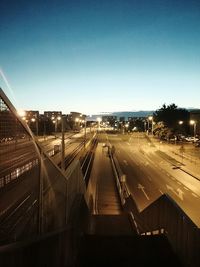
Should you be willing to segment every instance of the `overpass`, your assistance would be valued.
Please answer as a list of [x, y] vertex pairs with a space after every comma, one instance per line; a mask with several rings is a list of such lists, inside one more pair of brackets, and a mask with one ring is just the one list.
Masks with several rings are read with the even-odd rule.
[[65, 152], [65, 158], [74, 158], [65, 168], [61, 169], [59, 163], [45, 151], [45, 147], [32, 133], [27, 125], [17, 113], [14, 107], [1, 89], [0, 91], [0, 140], [0, 189], [0, 262], [1, 266], [107, 266], [112, 264], [116, 266], [166, 266], [170, 265], [177, 266], [199, 266], [200, 262], [199, 251], [199, 229], [169, 195], [163, 194], [154, 200], [141, 211], [137, 206], [137, 201], [130, 193], [120, 165], [112, 150], [111, 146], [103, 134], [93, 133], [85, 146], [76, 151], [72, 149], [70, 153]]

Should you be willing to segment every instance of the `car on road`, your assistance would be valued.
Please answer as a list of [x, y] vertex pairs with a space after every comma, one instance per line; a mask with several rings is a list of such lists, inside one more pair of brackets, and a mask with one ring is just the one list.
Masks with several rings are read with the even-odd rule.
[[184, 139], [188, 142], [194, 142], [194, 143], [200, 140], [196, 137], [187, 137]]

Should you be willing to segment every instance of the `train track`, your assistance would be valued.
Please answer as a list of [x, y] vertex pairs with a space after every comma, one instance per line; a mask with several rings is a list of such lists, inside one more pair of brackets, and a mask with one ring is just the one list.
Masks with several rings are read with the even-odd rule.
[[24, 230], [26, 225], [27, 225], [33, 215], [34, 212], [38, 204], [37, 198], [35, 193], [31, 192], [20, 198], [14, 205], [13, 205], [9, 208], [2, 215], [1, 213], [0, 222], [0, 245], [2, 242], [2, 244], [6, 242], [12, 242], [17, 240]]

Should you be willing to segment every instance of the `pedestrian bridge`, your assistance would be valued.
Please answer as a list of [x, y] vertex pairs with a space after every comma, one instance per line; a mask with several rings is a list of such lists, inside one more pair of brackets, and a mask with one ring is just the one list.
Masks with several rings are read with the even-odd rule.
[[[27, 125], [18, 114], [16, 110], [3, 91], [0, 89], [0, 220], [0, 266], [70, 266], [106, 266], [110, 265], [121, 266], [191, 266], [200, 266], [199, 250], [196, 244], [200, 244], [199, 230], [168, 195], [163, 195], [152, 203], [140, 213], [133, 198], [128, 191], [124, 183], [117, 159], [112, 154], [110, 149], [104, 147], [100, 135], [96, 137], [98, 141], [97, 146], [88, 145], [86, 150], [80, 152], [81, 158], [74, 158], [73, 162], [64, 170], [60, 168], [44, 150]], [[80, 159], [90, 152], [94, 152], [89, 169], [89, 177], [84, 175]]]

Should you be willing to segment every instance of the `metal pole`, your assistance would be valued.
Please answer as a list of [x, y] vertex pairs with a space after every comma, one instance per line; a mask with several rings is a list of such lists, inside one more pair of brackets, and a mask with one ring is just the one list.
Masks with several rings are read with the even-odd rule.
[[62, 142], [61, 147], [62, 151], [61, 152], [61, 168], [64, 172], [65, 168], [65, 140], [64, 125], [63, 116], [61, 117], [62, 131], [62, 140], [61, 144]]
[[44, 164], [43, 160], [44, 160], [42, 151], [40, 149], [40, 168], [39, 173], [40, 171], [39, 176], [39, 193], [38, 210], [39, 208], [38, 213], [38, 230], [40, 236], [43, 232], [43, 177], [44, 173], [43, 169], [44, 167], [43, 163]]
[[86, 145], [86, 119], [85, 117], [85, 121], [84, 134], [84, 149]]
[[36, 133], [38, 137], [38, 119], [36, 119]]
[[153, 116], [152, 118], [152, 137], [153, 135]]
[[55, 134], [57, 131], [57, 117], [55, 120]]
[[194, 138], [196, 138], [196, 121], [194, 124]]

